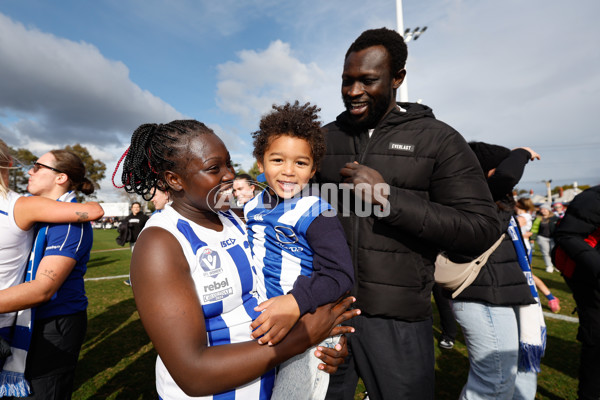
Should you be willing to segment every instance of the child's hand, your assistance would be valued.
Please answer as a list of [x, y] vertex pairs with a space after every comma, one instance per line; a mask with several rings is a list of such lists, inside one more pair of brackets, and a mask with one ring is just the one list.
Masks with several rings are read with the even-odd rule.
[[297, 303], [293, 295], [289, 294], [288, 295], [278, 296], [270, 299], [262, 303], [255, 307], [255, 311], [262, 311], [261, 315], [252, 322], [251, 327], [253, 331], [251, 335], [252, 339], [259, 338], [257, 343], [262, 344], [267, 343], [271, 346], [277, 344], [283, 339], [298, 320], [300, 316], [300, 311]]

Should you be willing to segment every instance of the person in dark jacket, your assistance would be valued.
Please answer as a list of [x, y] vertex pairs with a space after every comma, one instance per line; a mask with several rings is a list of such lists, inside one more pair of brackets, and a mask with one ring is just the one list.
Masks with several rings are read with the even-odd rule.
[[541, 204], [539, 215], [533, 223], [532, 228], [532, 238], [537, 241], [539, 247], [546, 266], [546, 272], [550, 273], [554, 272], [554, 268], [551, 257], [551, 251], [554, 244], [552, 237], [554, 233], [555, 227], [559, 219], [560, 218], [553, 214], [550, 204]]
[[491, 197], [477, 160], [460, 134], [435, 118], [430, 108], [419, 104], [395, 102], [396, 91], [404, 79], [407, 50], [402, 37], [395, 31], [384, 28], [364, 31], [350, 47], [346, 55], [342, 79], [342, 95], [346, 110], [324, 128], [327, 144], [327, 151], [317, 176], [322, 192], [335, 186], [330, 203], [335, 204], [350, 246], [356, 278], [353, 292], [363, 313], [352, 322], [357, 332], [349, 339], [350, 356], [330, 380], [327, 399], [352, 399], [360, 375], [371, 399], [434, 399], [434, 356], [431, 296], [434, 279], [434, 261], [441, 248], [478, 255], [490, 247], [500, 235], [500, 228]]
[[135, 243], [140, 233], [148, 220], [148, 216], [145, 215], [141, 210], [141, 204], [138, 202], [133, 202], [131, 206], [131, 214], [124, 219], [122, 223], [127, 224], [128, 229], [131, 233], [131, 236], [129, 240], [132, 252], [135, 246]]
[[[473, 283], [451, 301], [455, 317], [463, 332], [469, 354], [470, 368], [468, 378], [459, 399], [535, 399], [537, 375], [534, 371], [518, 371], [519, 347], [519, 307], [535, 303], [528, 282], [520, 265], [511, 237], [507, 234], [497, 249], [493, 252]], [[506, 232], [514, 212], [515, 202], [512, 193], [513, 188], [520, 180], [528, 161], [541, 158], [536, 152], [528, 148], [509, 149], [504, 147], [480, 142], [469, 142], [470, 146], [479, 160], [493, 198], [498, 207], [496, 211], [502, 225], [502, 231]], [[449, 298], [451, 293], [445, 292]]]
[[[131, 214], [124, 219], [121, 223], [121, 226], [125, 226], [127, 228], [126, 235], [126, 241], [130, 242], [131, 251], [133, 252], [137, 239], [140, 233], [144, 227], [149, 218], [141, 210], [141, 204], [138, 202], [133, 202], [131, 206]], [[131, 287], [131, 282], [129, 278], [123, 282], [127, 285]]]
[[600, 185], [589, 188], [576, 196], [570, 204], [564, 216], [557, 226], [554, 235], [556, 243], [556, 251], [562, 250], [569, 257], [569, 262], [574, 263], [574, 268], [564, 268], [555, 258], [555, 265], [562, 267], [563, 277], [571, 289], [576, 303], [580, 323], [577, 338], [582, 343], [580, 363], [578, 395], [581, 400], [600, 399], [600, 247]]

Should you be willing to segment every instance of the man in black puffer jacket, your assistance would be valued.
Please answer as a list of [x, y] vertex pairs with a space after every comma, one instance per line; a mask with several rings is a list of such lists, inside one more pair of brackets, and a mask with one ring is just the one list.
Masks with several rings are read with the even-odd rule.
[[342, 95], [347, 110], [325, 128], [327, 152], [317, 177], [325, 194], [333, 184], [349, 183], [351, 188], [341, 186], [337, 196], [337, 210], [349, 242], [355, 270], [356, 284], [354, 290], [362, 315], [349, 321], [358, 331], [349, 337], [350, 356], [330, 381], [327, 399], [352, 399], [359, 375], [363, 380], [371, 399], [434, 399], [434, 361], [431, 298], [435, 257], [441, 249], [477, 256], [489, 248], [500, 235], [500, 227], [492, 200], [477, 160], [460, 134], [435, 118], [430, 108], [414, 103], [395, 103], [396, 91], [405, 77], [406, 46], [401, 36], [394, 31], [383, 28], [363, 32], [347, 51], [342, 79]]
[[569, 262], [574, 263], [574, 268], [565, 268], [561, 265], [563, 277], [573, 292], [573, 296], [576, 302], [580, 324], [577, 339], [582, 343], [579, 376], [578, 397], [583, 400], [594, 399], [600, 399], [600, 248], [600, 185], [590, 188], [577, 195], [569, 205], [565, 215], [556, 228], [554, 235], [556, 252], [563, 251], [569, 258]]

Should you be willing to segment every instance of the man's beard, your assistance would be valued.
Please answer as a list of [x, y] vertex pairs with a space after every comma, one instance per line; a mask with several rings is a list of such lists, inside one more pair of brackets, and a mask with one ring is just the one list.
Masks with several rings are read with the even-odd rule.
[[366, 117], [363, 119], [359, 119], [363, 116], [356, 117], [349, 112], [348, 102], [344, 102], [351, 122], [354, 128], [361, 130], [374, 129], [381, 120], [386, 115], [389, 103], [384, 101], [379, 102], [375, 102], [371, 100], [368, 105], [368, 109]]

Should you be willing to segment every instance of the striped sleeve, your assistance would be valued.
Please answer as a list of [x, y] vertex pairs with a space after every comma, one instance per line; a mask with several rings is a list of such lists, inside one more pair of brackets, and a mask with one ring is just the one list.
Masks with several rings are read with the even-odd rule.
[[82, 251], [88, 250], [83, 246], [84, 234], [83, 224], [77, 223], [72, 223], [70, 224], [55, 224], [51, 225], [48, 231], [46, 248], [43, 256], [57, 255], [78, 259], [78, 254]]

